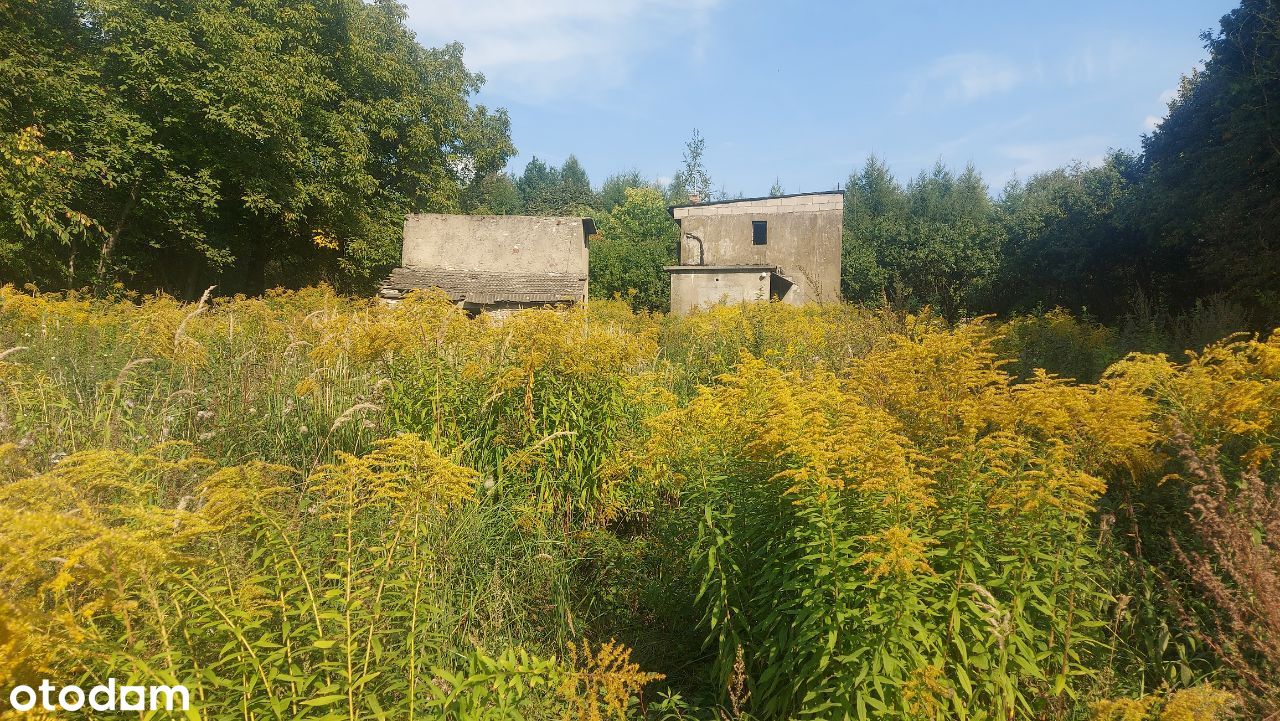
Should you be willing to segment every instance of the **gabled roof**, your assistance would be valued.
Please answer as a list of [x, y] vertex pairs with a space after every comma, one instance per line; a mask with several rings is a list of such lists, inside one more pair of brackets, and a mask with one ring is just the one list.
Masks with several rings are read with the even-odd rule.
[[526, 303], [582, 302], [586, 293], [586, 276], [539, 273], [521, 273], [413, 267], [400, 267], [393, 270], [383, 286], [379, 296], [386, 298], [398, 298], [415, 289], [439, 288], [454, 302], [488, 305], [505, 302]]

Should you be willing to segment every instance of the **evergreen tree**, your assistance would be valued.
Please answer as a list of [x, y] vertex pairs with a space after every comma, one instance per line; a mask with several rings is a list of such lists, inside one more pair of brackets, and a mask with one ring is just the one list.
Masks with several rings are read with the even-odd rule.
[[562, 208], [569, 213], [580, 214], [589, 213], [590, 209], [598, 205], [598, 199], [592, 189], [588, 175], [574, 154], [570, 154], [560, 169], [560, 178], [562, 186], [561, 195]]
[[516, 186], [516, 181], [510, 174], [503, 172], [496, 172], [477, 180], [468, 189], [467, 202], [462, 209], [469, 214], [516, 215], [523, 213], [523, 205], [520, 193]]
[[885, 163], [874, 156], [869, 156], [862, 170], [851, 175], [847, 184], [844, 215], [844, 235], [842, 245], [842, 294], [845, 299], [856, 302], [874, 303], [886, 298], [889, 291], [889, 275], [884, 265], [892, 248], [905, 239], [907, 210], [906, 197]]
[[871, 156], [861, 171], [850, 177], [847, 194], [842, 249], [842, 289], [847, 299], [868, 303], [886, 299], [907, 307], [932, 306], [950, 320], [977, 306], [996, 274], [1003, 235], [997, 211], [979, 174], [971, 166], [958, 176], [940, 162], [928, 173], [922, 172], [904, 188], [896, 182], [883, 162]]
[[570, 155], [560, 168], [549, 165], [535, 156], [527, 165], [521, 177], [516, 183], [525, 211], [534, 215], [560, 216], [588, 214], [597, 203], [597, 199], [591, 188], [588, 176], [575, 156]]
[[640, 188], [653, 186], [635, 169], [611, 175], [602, 184], [599, 196], [600, 209], [607, 212], [626, 201], [626, 188]]

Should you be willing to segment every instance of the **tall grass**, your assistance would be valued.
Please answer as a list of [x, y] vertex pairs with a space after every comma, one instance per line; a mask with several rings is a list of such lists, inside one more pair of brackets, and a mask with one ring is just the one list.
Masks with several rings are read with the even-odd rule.
[[[1275, 487], [1276, 339], [1217, 346], [1181, 365], [1159, 356], [1134, 356], [1105, 370], [1113, 332], [1063, 315], [958, 324], [843, 306], [796, 308], [774, 303], [718, 308], [682, 319], [634, 313], [617, 303], [471, 319], [438, 295], [416, 294], [395, 307], [337, 296], [325, 288], [181, 304], [168, 298], [46, 296], [5, 286], [0, 302], [0, 684], [107, 679], [188, 684], [200, 718], [1080, 718], [1136, 709], [1156, 719], [1193, 706], [1219, 715], [1237, 696], [1258, 709], [1254, 666], [1237, 666], [1210, 648], [1239, 634], [1207, 614], [1204, 562], [1216, 536], [1193, 517], [1172, 541], [1151, 535], [1161, 512], [1182, 519], [1190, 506], [1143, 506], [1137, 499], [1192, 492], [1162, 479], [1177, 462], [1172, 422], [1266, 489]], [[1162, 634], [1186, 654], [1173, 666]], [[1250, 598], [1233, 580], [1230, 598], [1247, 607]], [[1097, 382], [1066, 382], [1037, 368]]]

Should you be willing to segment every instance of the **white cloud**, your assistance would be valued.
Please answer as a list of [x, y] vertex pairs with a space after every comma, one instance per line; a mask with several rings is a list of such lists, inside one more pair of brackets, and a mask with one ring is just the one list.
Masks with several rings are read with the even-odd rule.
[[1094, 135], [1087, 135], [1039, 143], [1021, 143], [1004, 145], [995, 149], [1011, 164], [1007, 174], [1015, 174], [1019, 177], [1025, 179], [1037, 173], [1061, 167], [1075, 161], [1083, 162], [1089, 165], [1101, 165], [1104, 161], [1109, 145], [1107, 138]]
[[637, 55], [659, 43], [681, 38], [697, 58], [706, 42], [709, 14], [721, 0], [407, 0], [409, 23], [424, 44], [434, 45], [457, 40], [466, 45], [465, 59], [469, 69], [483, 71], [493, 92], [533, 101], [548, 100], [603, 84], [614, 85], [624, 82]]
[[936, 60], [910, 82], [904, 101], [906, 106], [914, 106], [926, 103], [965, 103], [1012, 90], [1028, 78], [1030, 74], [1014, 62], [1005, 58], [978, 52], [968, 52], [944, 56]]
[[1148, 115], [1144, 120], [1142, 127], [1145, 132], [1154, 132], [1162, 121], [1161, 117], [1154, 115]]
[[936, 155], [945, 158], [953, 158], [958, 154], [962, 155], [973, 150], [975, 146], [989, 143], [994, 139], [999, 139], [1007, 137], [1009, 133], [1025, 127], [1034, 121], [1036, 115], [1032, 112], [1028, 112], [1009, 118], [1002, 118], [994, 122], [985, 123], [971, 127], [965, 134], [940, 142], [936, 147]]
[[1062, 66], [1063, 77], [1069, 85], [1081, 84], [1121, 76], [1126, 73], [1138, 58], [1138, 53], [1134, 44], [1120, 39], [1114, 39], [1101, 45], [1088, 45], [1081, 48], [1066, 58]]

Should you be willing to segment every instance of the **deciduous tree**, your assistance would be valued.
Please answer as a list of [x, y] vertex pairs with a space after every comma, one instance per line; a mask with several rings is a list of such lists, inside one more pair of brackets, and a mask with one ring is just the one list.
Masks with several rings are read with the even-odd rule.
[[[366, 285], [398, 257], [401, 218], [406, 211], [459, 211], [465, 186], [498, 170], [512, 152], [507, 115], [468, 102], [483, 80], [463, 66], [461, 45], [423, 49], [404, 25], [404, 9], [390, 1], [326, 0], [235, 2], [228, 0], [55, 0], [46, 4], [21, 0], [6, 16], [0, 74], [8, 81], [0, 92], [0, 134], [15, 149], [20, 136], [28, 152], [62, 164], [56, 176], [26, 179], [7, 162], [0, 186], [11, 232], [1, 271], [4, 279], [72, 285], [124, 281], [137, 287], [191, 294], [215, 282], [225, 291], [257, 292], [270, 285], [328, 280], [348, 289]], [[66, 186], [32, 193], [32, 181]]]
[[676, 258], [678, 228], [668, 213], [663, 195], [655, 188], [625, 188], [625, 202], [597, 219], [600, 234], [592, 241], [590, 259], [590, 288], [593, 296], [606, 298], [618, 295], [630, 301], [635, 309], [666, 311], [669, 303], [670, 282], [662, 268], [675, 262]]

